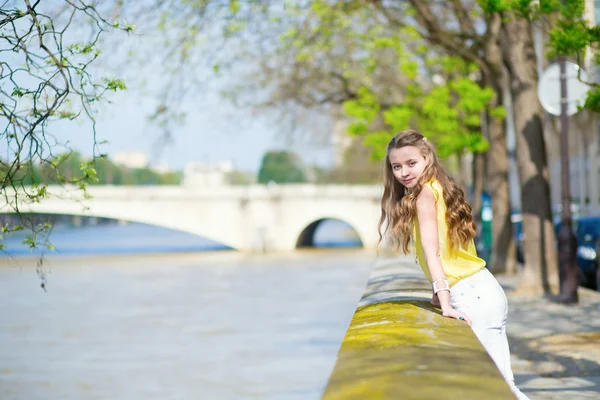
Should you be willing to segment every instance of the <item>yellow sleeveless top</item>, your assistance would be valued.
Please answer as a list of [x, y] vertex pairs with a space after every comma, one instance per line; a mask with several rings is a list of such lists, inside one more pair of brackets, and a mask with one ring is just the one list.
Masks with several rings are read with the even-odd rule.
[[[470, 241], [466, 248], [462, 247], [451, 249], [448, 237], [448, 228], [445, 217], [446, 213], [446, 205], [443, 198], [443, 190], [440, 184], [436, 180], [432, 180], [424, 185], [430, 186], [436, 199], [437, 219], [439, 242], [439, 247], [441, 263], [450, 287], [454, 285], [461, 279], [474, 274], [484, 268], [487, 262], [477, 256], [474, 240]], [[432, 281], [421, 244], [421, 238], [418, 225], [418, 218], [416, 214], [413, 220], [413, 236], [415, 248], [418, 260], [421, 267], [428, 280]]]

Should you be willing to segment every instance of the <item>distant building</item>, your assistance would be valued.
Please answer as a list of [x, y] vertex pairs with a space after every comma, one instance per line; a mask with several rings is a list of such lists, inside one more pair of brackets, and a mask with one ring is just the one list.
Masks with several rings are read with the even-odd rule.
[[234, 171], [233, 164], [229, 161], [223, 161], [217, 163], [211, 164], [199, 162], [191, 162], [187, 163], [184, 169], [183, 186], [206, 187], [220, 186], [228, 184], [228, 175]]
[[110, 157], [114, 163], [125, 167], [132, 168], [147, 168], [149, 164], [148, 155], [143, 152], [123, 152], [119, 153], [114, 153]]
[[162, 174], [172, 172], [171, 168], [169, 167], [168, 163], [153, 163], [150, 165], [150, 169], [152, 169], [154, 171]]

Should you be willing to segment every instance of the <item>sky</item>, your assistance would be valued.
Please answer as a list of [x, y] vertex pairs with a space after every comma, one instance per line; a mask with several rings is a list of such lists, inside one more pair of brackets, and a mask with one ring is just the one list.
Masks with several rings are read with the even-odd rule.
[[[165, 165], [175, 170], [181, 170], [189, 162], [201, 162], [216, 163], [222, 161], [231, 161], [237, 170], [257, 172], [264, 153], [271, 150], [292, 150], [298, 153], [305, 165], [331, 166], [333, 162], [333, 151], [329, 139], [318, 144], [313, 140], [315, 124], [328, 133], [327, 121], [312, 114], [302, 115], [301, 131], [295, 134], [293, 142], [289, 141], [289, 125], [282, 123], [282, 116], [277, 110], [258, 112], [247, 108], [237, 108], [220, 94], [224, 90], [230, 88], [249, 65], [238, 65], [239, 70], [229, 73], [223, 72], [217, 76], [212, 69], [213, 61], [199, 50], [194, 57], [200, 61], [170, 80], [173, 76], [166, 72], [172, 60], [159, 59], [161, 45], [169, 34], [156, 30], [149, 22], [146, 27], [138, 26], [135, 34], [103, 33], [107, 39], [102, 44], [103, 53], [90, 67], [94, 80], [101, 82], [103, 77], [123, 77], [129, 89], [109, 94], [108, 99], [99, 106], [96, 129], [96, 141], [109, 141], [100, 147], [100, 152], [108, 155], [125, 152], [147, 152], [151, 164]], [[158, 103], [159, 88], [166, 82], [173, 82], [177, 85], [192, 87], [191, 95], [186, 97], [179, 107], [187, 114], [183, 125], [174, 125], [173, 140], [167, 144], [163, 142], [160, 128], [147, 119]], [[85, 116], [75, 121], [58, 121], [51, 124], [48, 130], [61, 142], [67, 142], [70, 148], [90, 157], [94, 152], [92, 124]], [[72, 25], [67, 31], [63, 40], [65, 45], [86, 40], [86, 28], [78, 28]], [[136, 59], [131, 61], [124, 56], [133, 51], [137, 52]], [[196, 78], [203, 84], [192, 86], [188, 84]], [[220, 55], [225, 58], [236, 55], [229, 55], [226, 48]]]
[[[98, 142], [106, 140], [110, 143], [100, 146], [101, 151], [110, 154], [125, 152], [146, 152], [153, 164], [167, 164], [171, 169], [180, 170], [189, 162], [197, 161], [211, 163], [222, 161], [231, 161], [237, 170], [258, 172], [263, 154], [267, 151], [287, 148], [286, 141], [282, 137], [281, 127], [276, 124], [277, 113], [262, 117], [253, 114], [247, 109], [236, 109], [229, 100], [224, 99], [217, 93], [210, 93], [204, 98], [186, 103], [187, 115], [184, 124], [175, 128], [172, 142], [165, 146], [161, 140], [161, 132], [159, 128], [148, 121], [147, 116], [151, 113], [153, 101], [144, 98], [135, 87], [111, 96], [111, 103], [103, 105], [99, 115], [96, 129]], [[85, 155], [92, 155], [93, 139], [91, 124], [82, 121], [63, 124], [53, 129], [60, 141], [68, 141], [71, 148]], [[292, 149], [296, 151], [306, 165], [330, 166], [332, 162], [332, 151], [330, 146], [300, 142], [293, 145]]]

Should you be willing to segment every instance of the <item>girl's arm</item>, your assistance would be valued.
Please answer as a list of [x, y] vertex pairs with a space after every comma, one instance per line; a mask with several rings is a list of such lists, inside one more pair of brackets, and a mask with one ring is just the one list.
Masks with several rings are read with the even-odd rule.
[[440, 307], [441, 305], [441, 304], [438, 297], [437, 292], [436, 294], [433, 290], [432, 301], [431, 299], [431, 304], [437, 307]]
[[[429, 186], [424, 185], [417, 199], [416, 204], [420, 235], [423, 250], [432, 281], [434, 282], [440, 279], [446, 279], [441, 261], [439, 247], [439, 241], [436, 200], [432, 190]], [[450, 303], [450, 292], [446, 290], [442, 290], [437, 293], [444, 316], [452, 317], [457, 319], [461, 317], [471, 325], [471, 321], [466, 314], [453, 309]], [[443, 282], [438, 282], [436, 286], [438, 288], [445, 286]]]

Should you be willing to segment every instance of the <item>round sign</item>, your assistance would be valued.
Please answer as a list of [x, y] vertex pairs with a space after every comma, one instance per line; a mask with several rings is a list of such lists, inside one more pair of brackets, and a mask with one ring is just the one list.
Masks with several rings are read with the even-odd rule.
[[[561, 112], [560, 68], [560, 63], [554, 63], [547, 67], [542, 74], [538, 83], [538, 97], [544, 109], [549, 113], [556, 116], [560, 116]], [[589, 90], [589, 86], [582, 81], [588, 81], [588, 74], [576, 64], [570, 62], [566, 62], [567, 104], [567, 115], [573, 115], [578, 111], [577, 106], [584, 104], [587, 94]]]

